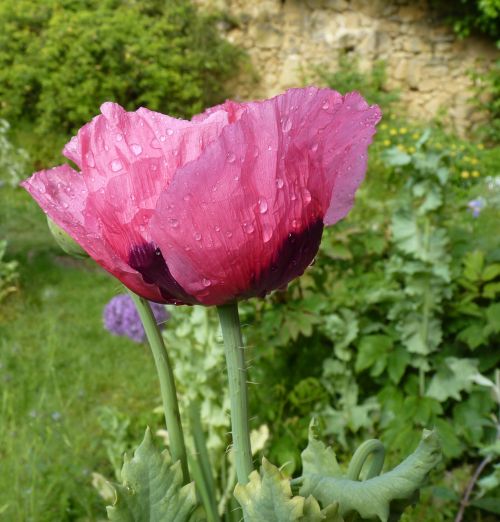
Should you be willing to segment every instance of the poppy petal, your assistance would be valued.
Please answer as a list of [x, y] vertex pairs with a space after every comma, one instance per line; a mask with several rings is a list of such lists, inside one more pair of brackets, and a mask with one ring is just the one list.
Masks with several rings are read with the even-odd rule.
[[[173, 276], [187, 292], [205, 305], [222, 304], [244, 296], [259, 295], [287, 283], [305, 270], [317, 251], [324, 222], [330, 224], [343, 217], [352, 203], [355, 190], [361, 181], [366, 167], [366, 151], [380, 116], [379, 107], [369, 107], [359, 94], [353, 93], [344, 97], [328, 89], [307, 88], [291, 90], [270, 100], [241, 104], [238, 109], [233, 102], [219, 107], [207, 116], [227, 110], [231, 124], [225, 127], [217, 140], [206, 148], [197, 159], [179, 168], [169, 186], [161, 195], [150, 223], [151, 237], [159, 247]], [[287, 242], [291, 237], [302, 245], [294, 259], [294, 270], [280, 260], [280, 255], [291, 250]]]

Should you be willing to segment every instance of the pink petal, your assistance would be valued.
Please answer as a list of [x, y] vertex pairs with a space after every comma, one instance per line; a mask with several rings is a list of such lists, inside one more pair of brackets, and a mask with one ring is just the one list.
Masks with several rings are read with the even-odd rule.
[[136, 271], [132, 269], [117, 256], [102, 236], [101, 223], [95, 216], [88, 212], [88, 192], [82, 176], [66, 164], [52, 169], [37, 172], [21, 184], [31, 195], [50, 218], [70, 235], [76, 242], [80, 244], [95, 261], [135, 292], [153, 301], [166, 302], [156, 286], [144, 283], [141, 275]]
[[329, 225], [344, 216], [352, 204], [355, 190], [361, 181], [366, 167], [366, 152], [381, 114], [377, 107], [368, 107], [359, 94], [353, 93], [344, 97], [328, 89], [309, 88], [292, 90], [271, 100], [243, 104], [238, 107], [233, 103], [219, 106], [199, 119], [208, 118], [226, 111], [232, 124], [225, 127], [217, 140], [205, 149], [198, 159], [179, 168], [167, 190], [163, 192], [150, 224], [151, 237], [159, 246], [172, 275], [187, 292], [205, 305], [220, 304], [245, 296], [259, 295], [285, 284], [302, 272], [312, 260], [319, 244], [323, 220]]

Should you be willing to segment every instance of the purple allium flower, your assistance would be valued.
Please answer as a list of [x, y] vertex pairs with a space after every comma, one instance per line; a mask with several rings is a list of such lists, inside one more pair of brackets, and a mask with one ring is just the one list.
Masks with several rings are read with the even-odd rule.
[[479, 197], [470, 201], [467, 205], [470, 210], [471, 210], [473, 217], [477, 218], [484, 207], [485, 205], [485, 201], [483, 198]]
[[[114, 335], [126, 336], [138, 343], [145, 341], [146, 336], [139, 315], [133, 302], [130, 296], [126, 294], [121, 294], [112, 298], [104, 308], [103, 317], [105, 328]], [[168, 319], [170, 315], [162, 304], [154, 303], [150, 303], [154, 315], [157, 323], [161, 325]]]

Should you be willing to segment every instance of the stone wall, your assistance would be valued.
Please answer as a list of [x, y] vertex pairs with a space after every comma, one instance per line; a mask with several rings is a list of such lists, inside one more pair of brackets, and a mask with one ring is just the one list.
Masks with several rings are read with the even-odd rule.
[[498, 56], [493, 44], [476, 38], [459, 40], [448, 27], [438, 21], [428, 8], [426, 1], [404, 0], [197, 0], [202, 6], [221, 10], [229, 14], [236, 23], [220, 27], [228, 40], [246, 49], [259, 78], [258, 84], [250, 86], [249, 82], [241, 79], [235, 87], [236, 96], [243, 99], [271, 96], [289, 87], [303, 85], [307, 78], [310, 82], [313, 68], [318, 65], [329, 70], [334, 70], [340, 55], [347, 53], [357, 57], [361, 70], [369, 70], [374, 62], [384, 60], [387, 66], [387, 88], [399, 90], [402, 102], [410, 115], [418, 119], [428, 119], [439, 114], [448, 125], [462, 134], [482, 116], [474, 111], [469, 102], [472, 95], [469, 73], [471, 69], [484, 67]]

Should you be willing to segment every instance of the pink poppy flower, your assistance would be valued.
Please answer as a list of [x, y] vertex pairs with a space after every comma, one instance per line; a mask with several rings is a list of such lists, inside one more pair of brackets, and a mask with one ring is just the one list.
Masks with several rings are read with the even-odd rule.
[[381, 115], [378, 106], [370, 106], [355, 92], [342, 96], [333, 90], [310, 87], [290, 90], [269, 100], [241, 103], [229, 101], [187, 121], [177, 119], [141, 108], [135, 112], [127, 112], [117, 104], [107, 102], [100, 108], [102, 113], [80, 129], [64, 149], [63, 154], [79, 166], [80, 172], [66, 165], [38, 172], [22, 184], [50, 217], [84, 248], [92, 258], [136, 293], [150, 300], [164, 303], [218, 305], [253, 296], [261, 296], [285, 285], [303, 273], [317, 253], [324, 225], [331, 225], [344, 217], [352, 206], [356, 190], [363, 179], [367, 163], [367, 150]]

